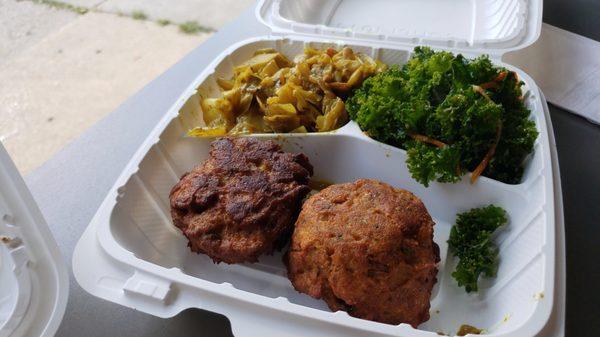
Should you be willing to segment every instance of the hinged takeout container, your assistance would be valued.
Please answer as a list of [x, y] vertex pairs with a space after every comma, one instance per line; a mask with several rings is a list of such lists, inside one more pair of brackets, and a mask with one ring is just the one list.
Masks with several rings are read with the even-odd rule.
[[0, 336], [52, 336], [58, 328], [65, 310], [68, 294], [68, 279], [66, 266], [61, 256], [55, 241], [23, 180], [2, 145], [0, 143]]
[[[453, 335], [461, 324], [474, 325], [495, 336], [559, 336], [563, 334], [564, 294], [564, 237], [562, 233], [562, 207], [558, 170], [547, 106], [539, 89], [527, 74], [500, 61], [502, 53], [532, 44], [540, 33], [542, 0], [406, 0], [398, 1], [322, 0], [264, 0], [257, 3], [257, 18], [272, 29], [272, 34], [240, 42], [230, 47], [201, 72], [157, 125], [133, 157], [107, 196], [77, 246], [73, 258], [74, 275], [81, 286], [96, 296], [161, 317], [170, 317], [187, 308], [195, 307], [224, 314], [230, 319], [234, 334], [238, 336], [434, 336], [439, 332]], [[509, 185], [482, 176], [475, 185], [468, 184], [468, 177], [456, 184], [433, 183], [428, 189], [414, 181], [406, 169], [406, 151], [368, 139], [353, 121], [333, 132], [305, 134], [255, 135], [264, 138], [275, 138], [286, 150], [304, 152], [315, 167], [315, 177], [337, 183], [363, 178], [374, 178], [412, 191], [423, 200], [435, 221], [435, 240], [441, 248], [440, 272], [431, 299], [431, 319], [415, 329], [406, 324], [395, 326], [354, 318], [343, 312], [331, 312], [324, 303], [295, 291], [286, 276], [280, 253], [262, 257], [258, 264], [214, 265], [208, 257], [189, 252], [186, 240], [170, 222], [168, 194], [180, 176], [207, 157], [210, 140], [184, 137], [187, 129], [203, 124], [199, 98], [219, 95], [215, 78], [231, 76], [234, 66], [249, 58], [256, 49], [274, 48], [290, 57], [302, 52], [305, 45], [319, 46], [349, 46], [389, 64], [407, 62], [415, 45], [425, 45], [471, 56], [489, 53], [496, 63], [515, 71], [524, 82], [525, 100], [540, 133], [520, 184]], [[484, 279], [479, 294], [466, 294], [450, 276], [455, 260], [448, 255], [446, 241], [457, 212], [492, 203], [502, 205], [511, 217], [511, 224], [497, 236], [501, 257], [497, 279]]]

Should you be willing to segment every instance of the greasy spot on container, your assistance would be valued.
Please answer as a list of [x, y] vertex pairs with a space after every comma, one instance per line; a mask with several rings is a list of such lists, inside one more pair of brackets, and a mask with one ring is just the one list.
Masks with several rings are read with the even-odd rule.
[[534, 294], [533, 299], [534, 297], [534, 300], [538, 301], [544, 298], [544, 294], [545, 293], [542, 292]]
[[464, 324], [460, 326], [459, 329], [456, 334], [458, 336], [465, 336], [468, 334], [473, 334], [478, 335], [482, 333], [485, 330], [477, 328], [473, 326], [465, 324]]
[[18, 246], [22, 244], [22, 240], [20, 238], [16, 237], [17, 238], [12, 238], [5, 236], [0, 236], [0, 242], [1, 242], [6, 245], [9, 249], [13, 249], [18, 247]]
[[325, 180], [315, 179], [311, 179], [308, 184], [311, 189], [313, 190], [320, 191], [333, 184], [334, 183]]

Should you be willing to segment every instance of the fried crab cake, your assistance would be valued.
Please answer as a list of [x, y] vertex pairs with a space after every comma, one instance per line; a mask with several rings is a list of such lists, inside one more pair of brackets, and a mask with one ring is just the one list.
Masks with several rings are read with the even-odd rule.
[[263, 141], [247, 137], [242, 138], [223, 138], [212, 141], [209, 158], [190, 172], [184, 175], [170, 192], [171, 215], [175, 226], [179, 228], [188, 239], [192, 251], [208, 255], [215, 262], [236, 263], [257, 261], [260, 254], [272, 252], [282, 241], [286, 241], [292, 230], [303, 199], [310, 190], [308, 184], [313, 169], [307, 157], [301, 153], [287, 153], [282, 151], [279, 145], [272, 141]]
[[310, 197], [304, 204], [295, 226], [287, 259], [288, 275], [296, 290], [325, 301], [333, 311], [343, 310], [356, 317], [391, 324], [407, 323], [415, 327], [429, 319], [430, 298], [433, 287], [436, 281], [439, 247], [433, 240], [433, 221], [421, 200], [408, 191], [394, 188], [384, 183], [374, 180], [361, 179], [353, 183], [333, 185]]

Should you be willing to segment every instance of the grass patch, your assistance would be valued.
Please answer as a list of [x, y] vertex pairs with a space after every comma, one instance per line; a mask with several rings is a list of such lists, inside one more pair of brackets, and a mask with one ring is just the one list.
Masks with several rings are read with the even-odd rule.
[[147, 16], [144, 12], [137, 10], [132, 12], [132, 18], [136, 20], [147, 20], [148, 17]]
[[157, 24], [161, 26], [166, 26], [171, 24], [171, 21], [166, 19], [159, 19], [158, 21], [157, 19]]
[[186, 34], [208, 33], [213, 31], [213, 29], [203, 26], [202, 26], [195, 21], [188, 21], [183, 23], [179, 24], [179, 27], [180, 31]]
[[51, 0], [32, 0], [32, 2], [45, 5], [53, 8], [62, 10], [66, 10], [79, 14], [83, 14], [87, 13], [90, 9], [83, 7], [79, 6], [75, 6], [70, 4], [59, 1]]

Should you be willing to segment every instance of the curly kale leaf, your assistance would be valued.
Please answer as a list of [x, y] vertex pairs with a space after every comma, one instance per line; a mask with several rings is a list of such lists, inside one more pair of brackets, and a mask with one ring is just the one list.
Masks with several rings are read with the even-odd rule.
[[[354, 91], [345, 104], [350, 116], [368, 135], [377, 140], [406, 149], [408, 154], [407, 164], [413, 178], [426, 186], [432, 181], [447, 182], [458, 182], [464, 173], [475, 170], [491, 148], [495, 146], [494, 154], [482, 174], [507, 183], [518, 183], [523, 173], [523, 162], [532, 149], [538, 134], [534, 122], [529, 119], [530, 112], [523, 103], [521, 88], [522, 84], [514, 73], [493, 65], [488, 57], [482, 56], [471, 60], [448, 52], [436, 52], [426, 47], [416, 47], [411, 58], [403, 67], [395, 66], [364, 81], [362, 86]], [[438, 142], [414, 141], [420, 139], [431, 139]], [[439, 144], [445, 144], [445, 148], [440, 148]], [[497, 141], [499, 128], [501, 132]]]
[[[385, 72], [369, 78], [365, 80], [360, 88], [355, 90], [351, 99], [346, 100], [346, 108], [351, 118], [361, 125], [361, 128], [374, 138], [384, 142], [399, 146], [405, 139], [405, 125], [400, 117], [403, 106], [395, 97], [402, 96], [400, 92], [404, 86], [402, 74], [399, 67], [393, 65]], [[402, 124], [402, 128], [397, 126]]]
[[492, 239], [492, 234], [500, 227], [508, 223], [507, 215], [504, 209], [493, 205], [490, 205], [485, 207], [472, 209], [464, 213], [458, 214], [456, 224], [452, 227], [448, 242], [450, 251], [460, 259], [456, 268], [452, 275], [457, 281], [459, 286], [463, 286], [467, 292], [478, 291], [478, 279], [481, 274], [487, 277], [495, 277], [498, 265], [498, 250]]
[[460, 169], [460, 153], [458, 148], [454, 146], [446, 146], [442, 148], [434, 147], [415, 141], [411, 141], [408, 147], [408, 153], [407, 166], [412, 176], [420, 183], [427, 187], [430, 181], [436, 179], [441, 182], [453, 183], [459, 181], [461, 174], [457, 173]]

